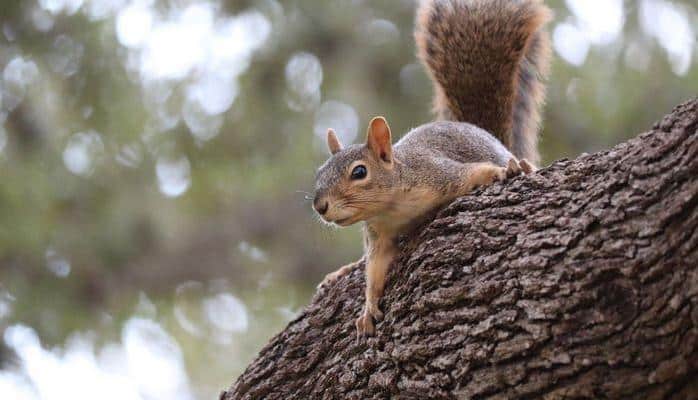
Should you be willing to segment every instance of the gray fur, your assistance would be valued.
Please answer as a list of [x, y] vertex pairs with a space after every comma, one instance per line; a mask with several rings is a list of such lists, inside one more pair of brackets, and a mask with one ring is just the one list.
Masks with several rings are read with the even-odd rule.
[[393, 146], [393, 154], [395, 161], [395, 170], [385, 171], [376, 160], [371, 160], [371, 154], [365, 145], [354, 145], [348, 146], [330, 157], [319, 169], [316, 178], [316, 194], [320, 196], [328, 194], [340, 187], [339, 183], [347, 178], [350, 166], [357, 160], [365, 160], [372, 176], [370, 185], [387, 188], [394, 187], [429, 187], [441, 192], [450, 183], [458, 180], [459, 165], [480, 162], [489, 162], [504, 167], [513, 156], [498, 140], [486, 131], [468, 123], [445, 121], [439, 121], [422, 125], [410, 131]]
[[330, 157], [318, 170], [316, 177], [316, 197], [330, 194], [332, 189], [336, 187], [338, 182], [346, 176], [349, 166], [355, 161], [365, 158], [368, 154], [368, 152], [365, 145], [354, 144], [345, 147], [341, 150]]

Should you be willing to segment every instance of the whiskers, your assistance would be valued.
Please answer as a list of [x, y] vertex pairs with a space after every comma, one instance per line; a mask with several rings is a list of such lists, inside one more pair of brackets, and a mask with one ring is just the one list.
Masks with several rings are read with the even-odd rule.
[[314, 217], [317, 222], [319, 222], [320, 226], [323, 227], [323, 232], [327, 233], [332, 232], [339, 230], [342, 227], [332, 222], [329, 222], [323, 219], [319, 214], [315, 213], [315, 217]]
[[301, 190], [296, 190], [296, 193], [303, 194], [303, 199], [305, 202], [309, 202], [313, 201], [314, 197], [312, 193]]
[[[330, 222], [325, 221], [318, 213], [313, 211], [312, 214], [314, 219], [318, 222], [323, 226], [328, 227], [332, 227], [336, 229], [338, 228], [336, 225]], [[313, 194], [309, 192], [301, 190], [296, 190], [296, 193], [304, 195], [303, 196], [303, 201], [306, 202], [311, 202], [315, 199], [314, 198]]]
[[[368, 219], [384, 210], [386, 205], [390, 202], [389, 197], [386, 201], [387, 196], [373, 193], [351, 193], [347, 194], [340, 193], [329, 196], [329, 210], [323, 216], [316, 212], [313, 213], [314, 219], [327, 229], [323, 231], [335, 231], [339, 229]], [[305, 202], [310, 202], [314, 201], [314, 195], [309, 192], [297, 189], [296, 193], [302, 194]], [[334, 222], [327, 222], [326, 218]]]
[[345, 208], [349, 208], [357, 210], [362, 210], [374, 208], [379, 207], [382, 205], [386, 204], [386, 201], [375, 197], [376, 196], [367, 197], [357, 196], [354, 196], [343, 199], [337, 203], [337, 207]]

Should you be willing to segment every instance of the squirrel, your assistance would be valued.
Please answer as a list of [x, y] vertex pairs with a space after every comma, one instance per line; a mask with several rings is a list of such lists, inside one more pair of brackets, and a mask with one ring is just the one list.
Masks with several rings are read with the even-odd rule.
[[[327, 131], [327, 143], [331, 156], [317, 171], [313, 208], [325, 222], [345, 227], [363, 221], [366, 268], [366, 290], [365, 307], [356, 322], [358, 335], [372, 335], [375, 331], [374, 322], [384, 318], [379, 305], [390, 264], [396, 256], [398, 237], [415, 228], [428, 215], [478, 187], [524, 173], [532, 173], [539, 160], [536, 142], [550, 58], [549, 37], [543, 26], [551, 19], [551, 11], [539, 0], [421, 0], [417, 11], [415, 37], [419, 56], [434, 84], [434, 109], [438, 120], [413, 129], [393, 145], [389, 125], [383, 117], [373, 118], [368, 125], [366, 143], [343, 147], [332, 128]], [[319, 286], [324, 286], [351, 271], [358, 261], [329, 274]]]

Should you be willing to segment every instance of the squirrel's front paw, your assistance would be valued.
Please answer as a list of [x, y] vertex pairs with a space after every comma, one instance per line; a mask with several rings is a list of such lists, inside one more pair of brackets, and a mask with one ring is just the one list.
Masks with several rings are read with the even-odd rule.
[[523, 174], [527, 175], [532, 173], [537, 170], [529, 161], [525, 159], [517, 160], [513, 158], [509, 160], [507, 167], [507, 177], [509, 178], [517, 176]]
[[516, 177], [514, 176], [520, 175], [521, 171], [521, 169], [519, 165], [519, 163], [515, 158], [511, 158], [508, 163], [506, 169], [506, 174], [507, 178]]
[[366, 306], [366, 312], [372, 316], [376, 321], [382, 321], [384, 317], [384, 316], [383, 312], [379, 309], [377, 302], [376, 304], [367, 303]]
[[375, 329], [374, 320], [379, 321], [383, 320], [384, 316], [383, 312], [379, 308], [377, 304], [372, 304], [367, 302], [365, 306], [361, 316], [356, 320], [356, 324], [357, 332], [358, 336], [371, 336], [375, 334]]
[[373, 336], [375, 332], [375, 328], [372, 317], [368, 311], [364, 310], [359, 318], [355, 322], [357, 333], [359, 337], [364, 336]]
[[538, 169], [525, 159], [522, 159], [519, 161], [519, 165], [522, 171], [527, 175], [537, 171], [537, 170]]

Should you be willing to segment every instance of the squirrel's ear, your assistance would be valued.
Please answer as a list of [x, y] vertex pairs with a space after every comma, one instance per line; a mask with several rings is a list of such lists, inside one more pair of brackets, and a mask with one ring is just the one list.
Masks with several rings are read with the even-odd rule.
[[372, 151], [375, 156], [385, 162], [392, 163], [392, 152], [391, 133], [387, 121], [382, 117], [376, 117], [371, 120], [369, 125], [367, 137], [367, 146]]
[[342, 150], [343, 147], [336, 134], [334, 130], [330, 128], [327, 132], [327, 143], [330, 153], [333, 155]]

